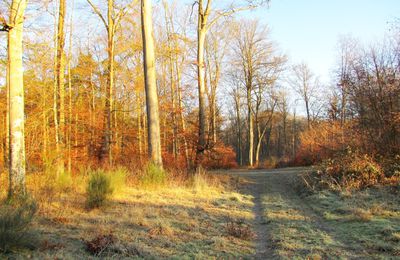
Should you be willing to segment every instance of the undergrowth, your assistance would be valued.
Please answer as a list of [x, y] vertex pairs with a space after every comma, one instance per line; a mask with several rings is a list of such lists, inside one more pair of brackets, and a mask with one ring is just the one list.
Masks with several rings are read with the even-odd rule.
[[145, 169], [143, 170], [142, 174], [139, 179], [139, 184], [143, 187], [147, 188], [152, 187], [157, 187], [165, 185], [167, 181], [167, 173], [164, 169], [153, 163], [149, 163]]
[[337, 155], [330, 159], [323, 161], [317, 168], [317, 170], [303, 176], [303, 179], [306, 185], [312, 190], [321, 190], [325, 189], [342, 191], [340, 190], [358, 190], [373, 186], [380, 184], [389, 184], [398, 183], [400, 179], [400, 174], [395, 173], [390, 175], [386, 173], [380, 163], [370, 156], [349, 150], [345, 152]]
[[88, 208], [94, 208], [102, 206], [105, 202], [112, 194], [114, 190], [111, 185], [111, 179], [108, 174], [103, 171], [99, 170], [92, 173], [89, 178], [86, 190], [87, 194], [87, 199], [86, 203]]
[[30, 248], [34, 246], [35, 242], [33, 234], [31, 232], [31, 223], [37, 211], [37, 205], [35, 201], [29, 198], [25, 198], [17, 201], [9, 202], [4, 202], [0, 207], [0, 251], [4, 252], [8, 252], [14, 249], [27, 247]]

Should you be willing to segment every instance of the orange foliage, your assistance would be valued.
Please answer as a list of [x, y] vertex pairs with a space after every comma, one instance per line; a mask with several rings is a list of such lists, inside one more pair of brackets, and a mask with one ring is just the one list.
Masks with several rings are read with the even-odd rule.
[[236, 154], [233, 148], [229, 146], [227, 146], [221, 143], [217, 143], [212, 149], [206, 151], [205, 153], [205, 157], [203, 160], [203, 165], [205, 168], [212, 169], [228, 169], [237, 168], [238, 166], [237, 162], [236, 161]]
[[322, 161], [323, 160], [331, 157], [338, 152], [350, 147], [360, 147], [360, 139], [358, 133], [353, 130], [351, 122], [343, 125], [338, 122], [328, 122], [324, 121], [314, 125], [308, 130], [301, 133], [300, 138], [300, 146], [294, 162], [295, 165], [311, 165]]

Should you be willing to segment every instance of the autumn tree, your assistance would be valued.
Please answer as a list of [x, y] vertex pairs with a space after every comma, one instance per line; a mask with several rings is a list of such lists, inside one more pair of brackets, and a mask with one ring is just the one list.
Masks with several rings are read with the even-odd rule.
[[94, 4], [92, 0], [86, 0], [90, 5], [95, 13], [101, 20], [104, 26], [107, 31], [107, 53], [108, 57], [107, 72], [107, 84], [105, 100], [104, 117], [104, 124], [102, 148], [100, 154], [100, 158], [103, 160], [108, 157], [108, 163], [112, 165], [112, 151], [111, 147], [112, 139], [112, 123], [113, 101], [114, 90], [115, 70], [115, 38], [116, 32], [124, 15], [126, 14], [128, 9], [134, 2], [118, 9], [116, 8], [114, 0], [107, 0], [107, 14], [108, 15], [104, 16], [99, 8]]

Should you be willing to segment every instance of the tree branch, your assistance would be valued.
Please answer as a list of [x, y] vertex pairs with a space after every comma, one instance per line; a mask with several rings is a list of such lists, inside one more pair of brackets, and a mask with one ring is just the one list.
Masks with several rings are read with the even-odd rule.
[[122, 19], [127, 13], [129, 8], [132, 7], [133, 7], [133, 5], [137, 3], [138, 0], [133, 0], [133, 1], [121, 9], [117, 15], [115, 19], [114, 28], [115, 26], [114, 30], [115, 29], [119, 26]]
[[95, 13], [99, 16], [107, 30], [108, 30], [108, 24], [98, 8], [95, 6], [91, 0], [86, 0], [92, 8]]

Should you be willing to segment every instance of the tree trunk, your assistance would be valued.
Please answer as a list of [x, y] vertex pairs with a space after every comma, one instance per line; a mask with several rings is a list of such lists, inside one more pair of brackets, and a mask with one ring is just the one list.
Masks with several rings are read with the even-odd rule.
[[27, 2], [24, 0], [13, 0], [11, 4], [10, 19], [10, 25], [12, 27], [8, 33], [8, 43], [9, 85], [9, 109], [10, 145], [11, 162], [9, 172], [9, 190], [8, 194], [9, 198], [20, 196], [24, 196], [26, 192], [25, 187], [25, 153], [24, 130], [24, 122], [25, 118], [24, 113], [24, 96], [23, 73], [23, 64], [22, 60], [23, 50], [22, 42], [23, 38], [23, 28], [24, 14]]
[[107, 29], [108, 40], [107, 42], [108, 66], [107, 70], [108, 70], [107, 80], [106, 95], [104, 117], [105, 115], [105, 122], [103, 137], [102, 150], [101, 159], [104, 163], [106, 160], [109, 165], [112, 165], [112, 152], [111, 148], [112, 136], [112, 114], [113, 98], [114, 76], [114, 23], [113, 14], [114, 0], [108, 0], [108, 9], [107, 16], [108, 20]]
[[186, 133], [186, 126], [185, 119], [183, 113], [183, 103], [182, 98], [181, 79], [181, 71], [177, 61], [176, 62], [177, 82], [178, 96], [179, 116], [182, 130], [183, 134], [184, 152], [185, 159], [186, 163], [186, 167], [189, 168], [191, 167], [191, 162], [189, 156], [189, 151], [187, 139], [185, 135]]
[[157, 164], [158, 166], [162, 167], [161, 145], [160, 134], [159, 109], [158, 106], [158, 98], [156, 82], [155, 59], [154, 42], [152, 33], [153, 33], [152, 15], [151, 0], [141, 0], [141, 12], [142, 34], [144, 57], [144, 67], [145, 81], [146, 99], [148, 130], [148, 135], [149, 155], [153, 163]]
[[204, 11], [203, 4], [203, 0], [198, 0], [198, 9], [197, 42], [197, 64], [198, 88], [199, 110], [199, 134], [196, 155], [196, 165], [201, 167], [201, 162], [203, 158], [204, 152], [206, 148], [206, 127], [207, 123], [206, 116], [205, 88], [205, 69], [204, 56], [205, 44], [208, 22], [208, 18], [210, 11], [212, 0], [208, 0], [206, 8]]
[[175, 81], [174, 64], [175, 64], [174, 60], [176, 59], [173, 53], [173, 47], [174, 42], [171, 36], [174, 33], [172, 17], [167, 13], [169, 12], [168, 7], [168, 3], [164, 0], [163, 2], [165, 14], [165, 18], [166, 28], [168, 43], [168, 55], [170, 79], [171, 102], [172, 108], [172, 126], [173, 130], [172, 145], [172, 150], [175, 160], [177, 159], [178, 155], [177, 129], [176, 104], [176, 92]]
[[237, 120], [236, 118], [237, 124], [238, 133], [237, 137], [238, 145], [237, 149], [238, 153], [238, 162], [241, 167], [243, 164], [242, 144], [242, 134], [241, 125], [240, 106], [240, 99], [239, 92], [233, 94], [236, 96], [234, 96], [236, 109], [236, 114]]
[[248, 117], [248, 145], [249, 143], [248, 158], [249, 162], [248, 163], [251, 168], [254, 164], [254, 157], [253, 159], [254, 151], [254, 128], [253, 115], [251, 105], [251, 87], [248, 86], [247, 89], [247, 97]]
[[[7, 69], [6, 76], [6, 93], [7, 91], [6, 98], [6, 126], [6, 133], [4, 158], [4, 162], [5, 166], [8, 171], [10, 170], [10, 161], [11, 163], [10, 156], [10, 120], [9, 116], [10, 106], [10, 61], [8, 58], [7, 62], [7, 66], [6, 71]], [[10, 44], [10, 40], [8, 37], [7, 44], [7, 48], [9, 54]]]
[[[198, 28], [198, 48], [197, 52], [198, 74], [198, 81], [199, 115], [199, 135], [197, 149], [196, 160], [196, 164], [201, 164], [202, 157], [206, 148], [206, 113], [205, 90], [205, 75], [204, 52], [204, 48], [206, 33], [205, 29]], [[201, 23], [201, 16], [199, 13], [199, 23]]]
[[59, 8], [57, 39], [56, 67], [56, 81], [58, 93], [59, 101], [59, 109], [58, 113], [59, 119], [58, 144], [57, 165], [57, 176], [64, 172], [64, 160], [65, 138], [65, 88], [64, 84], [65, 78], [65, 56], [64, 52], [65, 40], [65, 34], [64, 30], [65, 20], [65, 12], [66, 4], [65, 0], [60, 0]]

